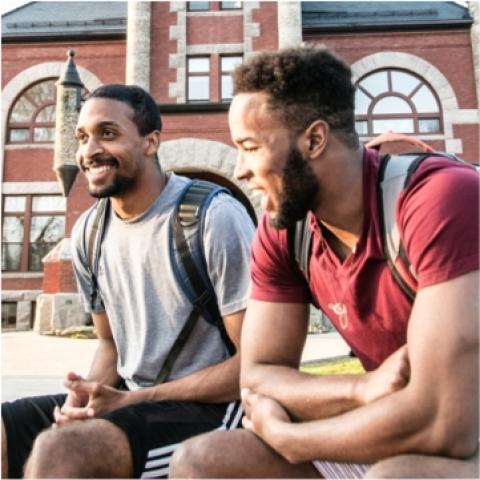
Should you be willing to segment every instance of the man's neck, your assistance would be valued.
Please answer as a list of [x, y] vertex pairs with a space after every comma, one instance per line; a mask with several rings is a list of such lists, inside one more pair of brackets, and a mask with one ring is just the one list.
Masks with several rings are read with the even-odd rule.
[[163, 190], [167, 182], [167, 175], [157, 167], [154, 171], [145, 172], [139, 180], [135, 187], [124, 195], [117, 197], [111, 197], [111, 203], [114, 211], [122, 220], [129, 220], [138, 216], [150, 207]]
[[335, 153], [325, 160], [323, 167], [324, 172], [319, 172], [320, 191], [318, 205], [314, 213], [323, 228], [328, 230], [327, 241], [333, 247], [340, 242], [335, 249], [339, 254], [339, 258], [344, 257], [344, 253], [354, 250], [362, 232], [364, 207], [363, 202], [363, 147], [356, 150], [338, 149]]

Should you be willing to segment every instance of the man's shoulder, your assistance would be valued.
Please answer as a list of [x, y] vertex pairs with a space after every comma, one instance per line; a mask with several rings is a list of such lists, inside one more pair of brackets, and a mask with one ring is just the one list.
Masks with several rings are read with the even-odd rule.
[[74, 246], [78, 246], [80, 241], [83, 239], [87, 225], [91, 222], [94, 215], [92, 214], [96, 211], [97, 203], [96, 201], [95, 203], [81, 214], [76, 221], [73, 227], [72, 231], [72, 235], [71, 235]]

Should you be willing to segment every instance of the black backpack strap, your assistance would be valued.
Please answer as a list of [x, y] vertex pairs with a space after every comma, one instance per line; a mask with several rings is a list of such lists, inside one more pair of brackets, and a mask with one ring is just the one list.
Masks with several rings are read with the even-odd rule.
[[[306, 280], [309, 286], [310, 281], [310, 271], [309, 266], [312, 247], [312, 231], [310, 225], [310, 217], [308, 213], [305, 217], [297, 222], [289, 228], [287, 232], [290, 256], [296, 263]], [[312, 293], [311, 298], [314, 305], [318, 309], [319, 307]]]
[[[95, 308], [95, 304], [98, 293], [97, 275], [101, 244], [109, 209], [109, 202], [108, 198], [101, 198], [96, 202], [95, 209], [95, 216], [91, 227], [88, 236], [86, 254], [87, 264], [91, 277], [90, 306], [93, 310]], [[85, 223], [85, 229], [88, 229], [88, 219]]]
[[[227, 189], [206, 181], [194, 180], [189, 183], [180, 197], [176, 212], [172, 218], [170, 238], [170, 254], [173, 268], [177, 281], [192, 304], [192, 309], [179, 335], [173, 345], [157, 377], [155, 384], [161, 383], [167, 379], [175, 361], [188, 339], [200, 316], [204, 317], [209, 323], [216, 325], [230, 354], [235, 353], [235, 348], [228, 336], [219, 311], [215, 293], [208, 276], [204, 254], [203, 241], [204, 221], [207, 208], [214, 196], [221, 192], [230, 193]], [[193, 237], [196, 249], [192, 252], [185, 233], [189, 229], [189, 238]]]
[[396, 206], [399, 195], [408, 184], [412, 175], [418, 167], [427, 157], [432, 156], [432, 153], [411, 153], [413, 154], [386, 155], [381, 160], [378, 178], [377, 191], [378, 205], [383, 247], [388, 266], [395, 280], [409, 298], [413, 301], [416, 293], [399, 270], [396, 262], [399, 257], [404, 265], [414, 278], [416, 278], [401, 240], [396, 218]]

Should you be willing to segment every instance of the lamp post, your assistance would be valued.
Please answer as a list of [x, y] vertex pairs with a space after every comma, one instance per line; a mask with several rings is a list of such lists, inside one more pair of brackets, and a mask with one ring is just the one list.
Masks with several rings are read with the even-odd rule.
[[77, 142], [74, 134], [80, 108], [81, 104], [81, 92], [84, 86], [81, 81], [73, 58], [75, 54], [73, 50], [69, 49], [67, 55], [68, 57], [64, 71], [56, 83], [57, 89], [56, 116], [55, 136], [54, 159], [54, 164], [53, 168], [61, 187], [64, 196], [68, 196], [70, 190], [78, 172], [78, 167], [75, 160], [75, 154], [77, 147]]

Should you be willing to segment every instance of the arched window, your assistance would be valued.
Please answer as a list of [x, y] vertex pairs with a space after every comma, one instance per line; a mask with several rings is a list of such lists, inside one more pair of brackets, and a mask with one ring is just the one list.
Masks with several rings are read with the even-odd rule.
[[402, 70], [390, 69], [370, 73], [359, 80], [356, 86], [355, 104], [356, 130], [360, 136], [373, 136], [384, 132], [391, 131], [398, 133], [423, 134], [442, 133], [442, 126], [439, 102], [433, 90], [420, 77]]
[[55, 79], [47, 79], [35, 84], [22, 92], [13, 105], [8, 120], [8, 130], [7, 143], [49, 143], [54, 141], [55, 127], [55, 114], [56, 94]]

